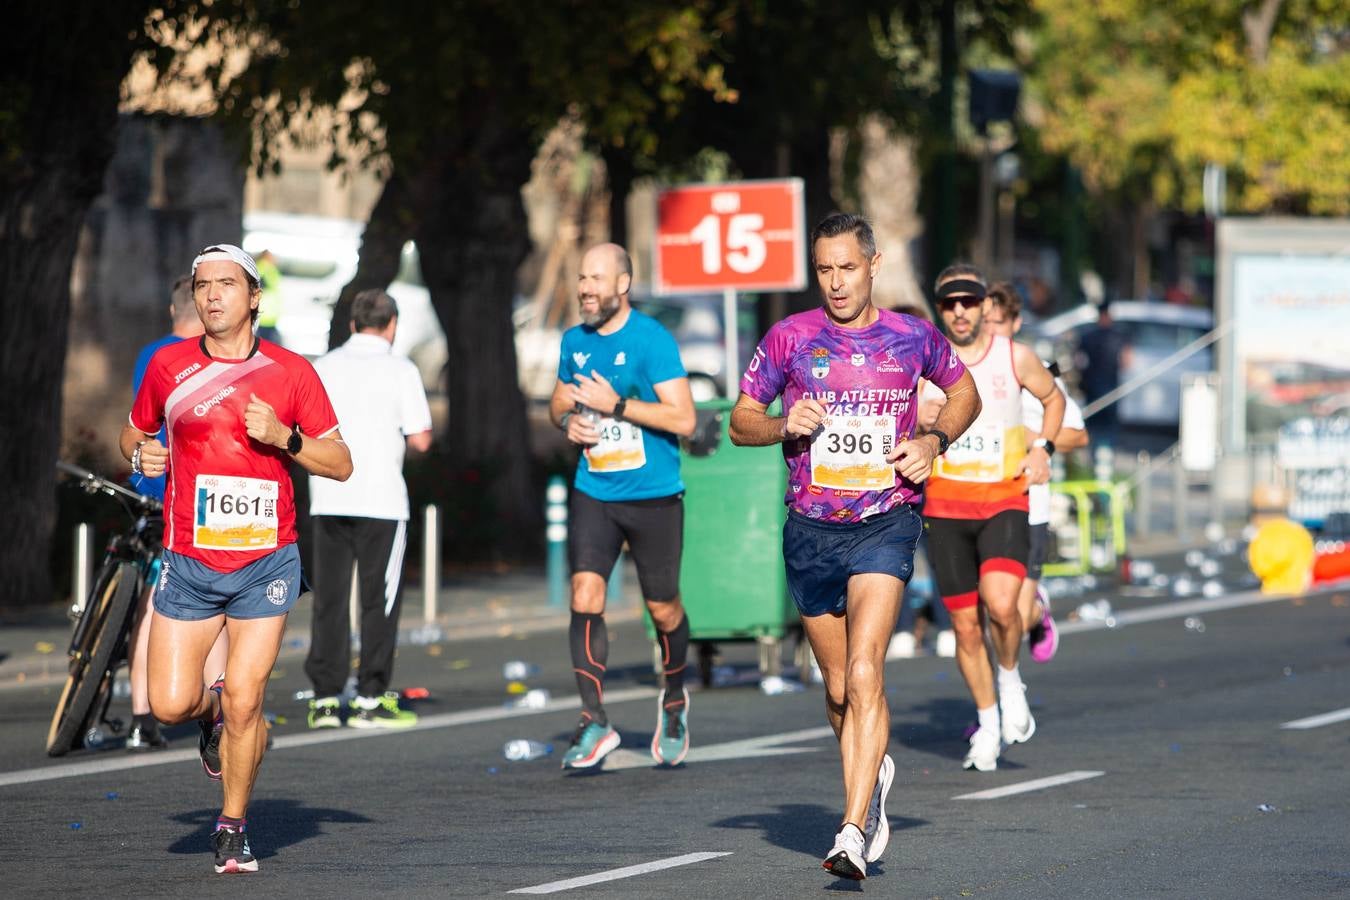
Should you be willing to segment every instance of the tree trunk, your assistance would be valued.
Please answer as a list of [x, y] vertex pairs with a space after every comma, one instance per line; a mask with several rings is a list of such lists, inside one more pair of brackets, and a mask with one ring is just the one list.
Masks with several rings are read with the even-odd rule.
[[448, 427], [443, 444], [446, 463], [446, 542], [471, 558], [526, 557], [542, 545], [542, 495], [533, 478], [530, 439], [525, 402], [518, 385], [512, 314], [518, 268], [529, 249], [528, 225], [520, 190], [528, 180], [535, 146], [525, 129], [489, 119], [464, 132], [472, 143], [460, 155], [437, 158], [418, 181], [427, 203], [416, 234], [425, 279], [447, 340]]
[[60, 445], [61, 397], [69, 319], [71, 265], [87, 210], [101, 189], [104, 172], [114, 149], [120, 84], [128, 70], [134, 46], [125, 36], [140, 30], [148, 4], [122, 1], [91, 5], [73, 17], [58, 5], [29, 4], [10, 19], [3, 50], [7, 68], [0, 81], [7, 117], [0, 130], [4, 159], [0, 180], [0, 419], [11, 425], [4, 447], [4, 477], [0, 486], [0, 571], [5, 572], [5, 590], [0, 593], [0, 607], [52, 602], [50, 555], [55, 509], [55, 463]]
[[356, 294], [367, 289], [385, 289], [398, 274], [403, 244], [412, 238], [417, 229], [419, 213], [407, 180], [403, 173], [396, 169], [386, 181], [363, 232], [357, 270], [351, 281], [343, 287], [336, 305], [330, 326], [329, 349], [343, 344], [348, 336], [351, 304]]

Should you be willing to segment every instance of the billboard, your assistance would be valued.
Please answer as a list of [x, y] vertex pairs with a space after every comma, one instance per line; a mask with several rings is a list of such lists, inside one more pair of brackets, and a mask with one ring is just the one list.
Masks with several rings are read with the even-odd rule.
[[1251, 443], [1272, 444], [1281, 426], [1295, 419], [1324, 417], [1350, 410], [1350, 265], [1350, 220], [1261, 218], [1220, 220], [1217, 235], [1220, 322], [1231, 322], [1231, 335], [1220, 343], [1220, 370], [1224, 377], [1225, 446], [1238, 452]]

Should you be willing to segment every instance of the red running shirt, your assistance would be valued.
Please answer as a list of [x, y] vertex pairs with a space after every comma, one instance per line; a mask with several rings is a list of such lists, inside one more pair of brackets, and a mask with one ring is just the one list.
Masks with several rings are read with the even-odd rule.
[[153, 436], [166, 423], [169, 454], [165, 494], [165, 548], [193, 558], [220, 572], [233, 572], [296, 540], [294, 495], [289, 469], [290, 456], [282, 449], [264, 445], [247, 436], [244, 414], [252, 394], [271, 405], [284, 426], [297, 425], [306, 436], [323, 438], [338, 429], [336, 414], [318, 376], [308, 360], [268, 341], [259, 339], [253, 353], [243, 360], [213, 359], [205, 350], [204, 339], [182, 341], [162, 348], [152, 356], [129, 417], [131, 426]]

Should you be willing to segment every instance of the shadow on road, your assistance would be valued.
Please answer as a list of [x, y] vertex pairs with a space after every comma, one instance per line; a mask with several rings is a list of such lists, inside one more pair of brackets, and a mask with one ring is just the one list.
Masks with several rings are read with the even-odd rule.
[[[811, 856], [823, 856], [828, 849], [839, 826], [839, 812], [819, 805], [797, 804], [780, 805], [775, 812], [762, 812], [735, 816], [712, 823], [713, 827], [746, 830], [757, 829], [762, 831], [766, 841], [776, 846]], [[928, 824], [926, 820], [891, 816], [889, 820], [892, 833]]]
[[[260, 823], [261, 827], [257, 829], [250, 823], [249, 834], [266, 835], [258, 844], [257, 855], [260, 860], [275, 854], [277, 850], [322, 834], [324, 823], [368, 823], [372, 820], [362, 815], [345, 810], [309, 807], [295, 800], [273, 798], [254, 801], [249, 808], [249, 820]], [[210, 840], [218, 813], [217, 808], [192, 810], [172, 817], [174, 821], [197, 827], [192, 833], [184, 835], [168, 847], [168, 852], [178, 854], [199, 854], [210, 847]]]

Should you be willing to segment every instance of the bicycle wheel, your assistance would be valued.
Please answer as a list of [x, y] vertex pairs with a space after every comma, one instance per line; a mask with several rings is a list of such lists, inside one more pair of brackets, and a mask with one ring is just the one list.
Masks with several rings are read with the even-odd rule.
[[120, 562], [109, 577], [99, 579], [100, 588], [85, 612], [87, 620], [80, 646], [73, 648], [69, 674], [53, 716], [47, 739], [47, 751], [50, 756], [60, 756], [68, 752], [85, 729], [92, 710], [106, 681], [115, 649], [129, 625], [139, 583], [137, 566], [130, 562]]

